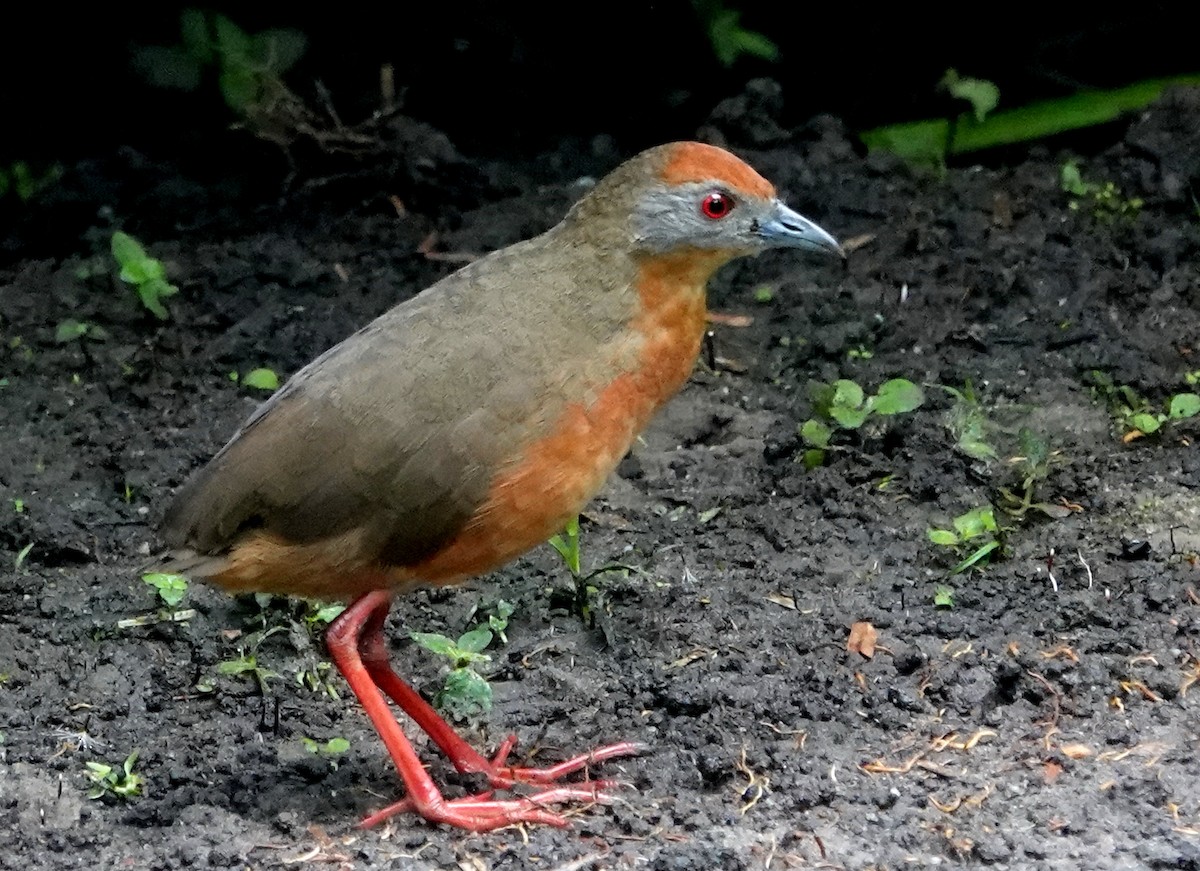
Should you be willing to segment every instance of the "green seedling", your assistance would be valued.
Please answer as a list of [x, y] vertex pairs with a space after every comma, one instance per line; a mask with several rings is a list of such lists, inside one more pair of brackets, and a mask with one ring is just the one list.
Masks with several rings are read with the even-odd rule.
[[165, 298], [178, 293], [178, 288], [166, 280], [166, 270], [161, 261], [149, 256], [142, 245], [135, 238], [117, 230], [110, 241], [112, 254], [120, 268], [119, 278], [134, 287], [143, 306], [160, 320], [168, 320], [169, 314], [162, 302]]
[[307, 689], [312, 692], [321, 692], [336, 701], [340, 698], [340, 694], [334, 684], [329, 681], [332, 675], [332, 664], [325, 660], [319, 660], [297, 669], [294, 674], [297, 685]]
[[251, 35], [223, 15], [188, 9], [181, 14], [181, 45], [142, 48], [135, 54], [135, 67], [154, 86], [192, 91], [199, 89], [206, 69], [216, 68], [220, 91], [227, 106], [244, 117], [253, 116], [289, 93], [281, 80], [282, 75], [297, 63], [307, 48], [307, 39], [303, 33], [292, 29], [270, 29]]
[[1125, 197], [1115, 183], [1110, 181], [1102, 184], [1083, 180], [1077, 161], [1069, 160], [1060, 169], [1060, 185], [1063, 191], [1072, 195], [1067, 207], [1076, 212], [1086, 207], [1097, 221], [1104, 223], [1111, 223], [1119, 219], [1131, 221], [1136, 218], [1144, 204], [1142, 199]]
[[145, 780], [133, 770], [138, 758], [138, 751], [134, 750], [124, 761], [120, 768], [97, 762], [87, 762], [87, 776], [92, 785], [88, 792], [88, 798], [95, 800], [109, 795], [126, 800], [142, 795]]
[[971, 105], [971, 116], [977, 124], [982, 124], [990, 113], [999, 105], [1000, 89], [991, 81], [961, 76], [955, 69], [951, 68], [945, 72], [938, 86], [954, 97], [965, 101]]
[[994, 508], [990, 505], [983, 505], [952, 519], [952, 529], [930, 528], [926, 533], [933, 544], [967, 554], [950, 572], [951, 576], [961, 573], [975, 566], [986, 566], [994, 552], [1001, 548], [1001, 531], [995, 519]]
[[25, 503], [23, 499], [17, 498], [13, 498], [12, 503], [15, 514], [22, 514], [25, 510]]
[[954, 607], [954, 589], [948, 586], [938, 584], [935, 588], [933, 601], [936, 608], [950, 609]]
[[1164, 411], [1160, 411], [1148, 400], [1140, 396], [1129, 385], [1116, 385], [1105, 372], [1093, 370], [1087, 374], [1093, 385], [1093, 393], [1107, 404], [1111, 413], [1119, 422], [1123, 430], [1122, 441], [1128, 443], [1143, 437], [1157, 434], [1167, 426], [1200, 415], [1200, 394], [1189, 392], [1175, 394], [1167, 398]]
[[25, 562], [34, 546], [34, 542], [30, 542], [19, 551], [14, 559], [14, 571], [19, 573], [21, 572]]
[[761, 285], [754, 290], [753, 295], [755, 302], [762, 304], [769, 304], [775, 299], [775, 290], [769, 285]]
[[278, 626], [254, 632], [247, 636], [245, 641], [238, 649], [238, 657], [217, 663], [217, 672], [222, 675], [233, 676], [249, 675], [254, 679], [263, 695], [267, 694], [270, 680], [280, 677], [278, 673], [260, 663], [258, 657], [260, 645], [268, 638], [278, 632], [284, 631], [284, 627]]
[[1058, 460], [1058, 453], [1050, 450], [1049, 442], [1028, 427], [1023, 427], [1019, 430], [1018, 437], [1020, 454], [1009, 461], [1020, 474], [1020, 492], [1016, 493], [1005, 487], [999, 487], [1003, 511], [1019, 520], [1024, 518], [1030, 510], [1036, 510], [1051, 518], [1060, 519], [1069, 515], [1074, 509], [1066, 505], [1035, 501], [1035, 496], [1037, 485], [1048, 477], [1052, 464]]
[[24, 203], [28, 203], [42, 191], [56, 183], [62, 177], [63, 169], [61, 164], [52, 164], [41, 172], [36, 172], [26, 161], [16, 161], [6, 167], [0, 167], [0, 198], [4, 197], [10, 190]]
[[874, 352], [869, 348], [861, 344], [848, 350], [847, 353], [848, 358], [854, 360], [871, 360], [874, 356]]
[[490, 661], [490, 657], [483, 652], [493, 640], [494, 632], [489, 626], [478, 626], [453, 640], [443, 634], [414, 632], [409, 634], [417, 644], [436, 655], [444, 657], [449, 661], [450, 669], [442, 688], [435, 697], [435, 705], [445, 714], [461, 722], [474, 719], [489, 712], [492, 706], [493, 695], [491, 685], [475, 669], [476, 665]]
[[726, 67], [732, 66], [741, 56], [745, 55], [773, 62], [779, 58], [778, 45], [761, 33], [743, 28], [740, 24], [741, 11], [727, 8], [718, 0], [693, 0], [693, 7], [708, 35], [710, 44], [717, 59]]
[[144, 574], [141, 579], [156, 590], [161, 601], [169, 608], [174, 608], [181, 602], [185, 595], [188, 587], [188, 578], [178, 574], [156, 572]]
[[240, 380], [241, 385], [252, 388], [267, 391], [274, 391], [279, 388], [280, 382], [277, 374], [269, 368], [257, 368], [246, 373]]
[[971, 382], [967, 380], [961, 390], [945, 385], [940, 386], [953, 398], [953, 403], [946, 416], [946, 425], [954, 439], [956, 448], [969, 457], [986, 462], [996, 459], [998, 453], [988, 440], [989, 421]]
[[323, 743], [309, 737], [301, 737], [301, 741], [308, 753], [326, 758], [329, 762], [330, 768], [334, 770], [338, 769], [338, 758], [350, 749], [350, 742], [343, 738], [333, 738]]
[[67, 319], [58, 324], [55, 331], [55, 340], [59, 345], [86, 338], [93, 341], [105, 341], [110, 337], [108, 332], [103, 327], [87, 322], [83, 322], [72, 319]]
[[838, 431], [858, 431], [871, 417], [888, 417], [913, 411], [924, 403], [924, 393], [920, 387], [907, 379], [893, 379], [882, 384], [874, 395], [868, 397], [855, 381], [840, 379], [830, 384], [815, 383], [810, 386], [814, 415], [800, 426], [799, 431], [807, 447], [802, 457], [805, 467], [811, 469], [824, 463], [828, 451], [836, 448], [833, 441]]

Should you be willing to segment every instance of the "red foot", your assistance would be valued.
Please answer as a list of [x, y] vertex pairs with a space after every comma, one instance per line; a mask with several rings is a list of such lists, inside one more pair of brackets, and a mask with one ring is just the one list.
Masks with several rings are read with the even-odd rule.
[[603, 791], [613, 784], [608, 781], [593, 781], [582, 787], [558, 787], [530, 796], [507, 800], [494, 800], [491, 792], [441, 802], [429, 808], [419, 808], [412, 798], [406, 798], [369, 815], [359, 823], [359, 828], [369, 828], [399, 813], [416, 812], [431, 822], [448, 823], [471, 831], [480, 832], [523, 823], [545, 824], [563, 828], [570, 825], [566, 817], [545, 809], [549, 805], [579, 802], [589, 805], [614, 803], [614, 797]]
[[[369, 827], [400, 812], [415, 812], [431, 822], [448, 823], [477, 833], [520, 823], [540, 823], [562, 827], [568, 824], [565, 816], [546, 810], [547, 805], [580, 802], [588, 804], [610, 804], [615, 800], [606, 790], [616, 785], [613, 781], [592, 781], [587, 778], [592, 767], [608, 760], [635, 755], [645, 748], [634, 742], [613, 743], [546, 768], [507, 766], [506, 761], [516, 744], [516, 736], [506, 737], [490, 761], [473, 749], [429, 705], [390, 668], [381, 631], [390, 603], [389, 593], [378, 591], [360, 597], [336, 619], [326, 635], [330, 654], [376, 728], [395, 763], [408, 794], [405, 799], [367, 817], [360, 825]], [[437, 789], [389, 709], [383, 693], [394, 700], [448, 757], [459, 772], [484, 774], [493, 789], [508, 789], [519, 783], [549, 787], [568, 775], [582, 772], [585, 780], [577, 785], [557, 786], [527, 797], [496, 801], [490, 792], [448, 801]]]

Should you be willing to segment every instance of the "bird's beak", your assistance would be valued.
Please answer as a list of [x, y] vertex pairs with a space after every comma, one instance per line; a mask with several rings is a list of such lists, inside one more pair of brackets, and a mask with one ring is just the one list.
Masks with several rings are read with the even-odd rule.
[[799, 248], [837, 254], [845, 259], [845, 253], [835, 238], [816, 224], [778, 201], [775, 201], [773, 210], [767, 219], [760, 224], [757, 231], [759, 236], [768, 247], [784, 247]]

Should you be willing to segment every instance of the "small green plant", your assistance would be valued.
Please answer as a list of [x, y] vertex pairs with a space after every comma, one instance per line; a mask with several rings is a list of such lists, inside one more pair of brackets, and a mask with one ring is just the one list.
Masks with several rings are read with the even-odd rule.
[[162, 300], [177, 293], [178, 288], [166, 280], [166, 270], [161, 261], [149, 256], [143, 246], [129, 234], [118, 231], [113, 234], [111, 241], [112, 254], [120, 268], [119, 278], [134, 287], [143, 306], [160, 320], [168, 320], [169, 314]]
[[1051, 451], [1049, 441], [1027, 427], [1021, 427], [1018, 433], [1019, 454], [1010, 460], [1010, 464], [1018, 471], [1020, 492], [1016, 493], [1005, 487], [1000, 487], [1001, 506], [1006, 513], [1019, 520], [1023, 519], [1031, 509], [1054, 519], [1062, 519], [1078, 508], [1035, 500], [1037, 486], [1048, 477], [1051, 467], [1058, 458], [1057, 452]]
[[992, 555], [1002, 547], [1001, 531], [996, 521], [993, 506], [984, 504], [952, 519], [952, 529], [930, 528], [926, 533], [933, 544], [967, 555], [950, 570], [951, 575], [962, 573], [974, 566], [986, 566]]
[[1117, 419], [1123, 430], [1122, 440], [1127, 443], [1142, 437], [1158, 434], [1166, 426], [1200, 415], [1200, 393], [1183, 392], [1172, 395], [1166, 400], [1164, 410], [1160, 411], [1150, 402], [1127, 385], [1118, 385], [1105, 373], [1099, 370], [1093, 370], [1087, 374], [1093, 385], [1093, 394], [1107, 404], [1112, 415]]
[[56, 183], [62, 177], [63, 169], [61, 164], [51, 164], [40, 172], [36, 171], [25, 161], [15, 161], [6, 167], [0, 167], [0, 199], [11, 191], [24, 203], [28, 203], [42, 191]]
[[970, 104], [973, 118], [977, 124], [982, 124], [986, 118], [999, 104], [1000, 94], [999, 88], [992, 81], [961, 76], [955, 69], [951, 68], [946, 70], [939, 84], [940, 87], [954, 97], [965, 101]]
[[119, 768], [102, 763], [90, 761], [86, 763], [88, 780], [92, 783], [87, 795], [91, 799], [100, 799], [109, 795], [126, 800], [142, 795], [145, 780], [133, 770], [138, 758], [138, 750], [129, 754]]
[[833, 440], [838, 431], [858, 431], [871, 417], [888, 417], [913, 411], [924, 403], [924, 393], [920, 387], [907, 379], [891, 379], [881, 385], [875, 394], [868, 397], [861, 386], [852, 380], [840, 379], [829, 384], [815, 383], [810, 386], [814, 416], [800, 425], [799, 432], [807, 447], [802, 457], [805, 467], [811, 469], [824, 463], [828, 450], [836, 449]]
[[84, 338], [95, 341], [103, 341], [109, 339], [109, 334], [104, 328], [94, 324], [71, 319], [67, 319], [58, 324], [55, 333], [55, 341], [60, 344], [64, 344]]
[[755, 302], [765, 305], [771, 303], [775, 297], [775, 290], [769, 285], [761, 285], [754, 290], [753, 294]]
[[35, 542], [30, 542], [17, 553], [14, 559], [14, 571], [18, 573], [22, 571], [25, 562], [34, 547]]
[[314, 739], [302, 736], [301, 740], [306, 750], [311, 754], [320, 756], [327, 759], [332, 770], [336, 770], [338, 766], [338, 758], [350, 749], [350, 742], [344, 738], [336, 737], [322, 743]]
[[18, 498], [13, 498], [12, 503], [15, 514], [22, 514], [25, 510], [25, 500]]
[[1072, 196], [1067, 206], [1072, 210], [1079, 211], [1086, 205], [1094, 218], [1103, 223], [1111, 223], [1119, 219], [1131, 221], [1136, 218], [1145, 202], [1139, 198], [1126, 198], [1114, 182], [1109, 181], [1102, 184], [1084, 180], [1076, 161], [1068, 160], [1060, 169], [1060, 183], [1062, 190]]
[[[277, 374], [269, 368], [258, 368], [250, 371], [239, 378], [233, 377], [232, 380], [239, 382], [242, 386], [267, 391], [274, 391], [279, 388], [280, 382]], [[234, 377], [238, 373], [231, 373]]]
[[954, 589], [948, 586], [939, 584], [935, 588], [933, 601], [936, 608], [950, 609], [954, 607]]
[[291, 29], [271, 29], [252, 35], [223, 15], [187, 8], [180, 18], [182, 43], [174, 46], [154, 46], [141, 49], [135, 54], [134, 65], [150, 83], [159, 87], [193, 91], [199, 88], [205, 69], [216, 67], [220, 91], [227, 106], [242, 116], [249, 116], [287, 93], [281, 78], [304, 55], [308, 39], [299, 31]]
[[968, 379], [961, 390], [945, 385], [940, 386], [952, 397], [953, 403], [946, 416], [946, 425], [955, 441], [956, 448], [969, 457], [986, 462], [996, 459], [998, 453], [989, 441], [989, 421], [972, 384]]
[[723, 6], [722, 0], [693, 0], [693, 6], [708, 35], [710, 44], [717, 59], [726, 67], [732, 66], [741, 56], [746, 55], [773, 62], [778, 59], [779, 50], [776, 44], [762, 33], [745, 29], [740, 24], [741, 11]]
[[152, 572], [142, 575], [142, 580], [156, 590], [159, 598], [168, 608], [174, 608], [181, 602], [185, 595], [188, 587], [188, 579], [180, 574]]
[[495, 634], [491, 626], [478, 626], [454, 640], [442, 634], [414, 632], [409, 634], [417, 644], [435, 654], [449, 660], [450, 670], [441, 689], [435, 697], [435, 705], [445, 714], [461, 722], [477, 718], [491, 710], [493, 697], [492, 688], [485, 678], [476, 671], [476, 665], [490, 661], [490, 657], [483, 652], [491, 643]]
[[[221, 675], [234, 677], [248, 674], [254, 679], [263, 695], [267, 694], [270, 680], [280, 677], [279, 673], [259, 663], [259, 649], [265, 640], [275, 634], [284, 630], [283, 626], [275, 626], [270, 628], [257, 631], [247, 635], [244, 643], [238, 647], [238, 656], [232, 659], [219, 662], [216, 670]], [[210, 685], [201, 689], [212, 689]]]

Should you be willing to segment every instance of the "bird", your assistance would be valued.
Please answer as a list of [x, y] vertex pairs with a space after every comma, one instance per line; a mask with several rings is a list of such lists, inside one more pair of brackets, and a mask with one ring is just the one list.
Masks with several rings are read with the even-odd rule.
[[[714, 145], [684, 141], [653, 147], [627, 160], [593, 185], [554, 228], [481, 257], [392, 308], [304, 366], [249, 416], [224, 447], [177, 490], [161, 525], [169, 568], [237, 592], [264, 592], [351, 602], [325, 632], [329, 654], [381, 737], [405, 787], [403, 799], [361, 821], [369, 826], [402, 811], [477, 833], [520, 823], [568, 825], [557, 805], [612, 802], [612, 781], [588, 779], [594, 766], [644, 750], [634, 741], [611, 744], [543, 769], [509, 765], [516, 738], [509, 735], [490, 759], [476, 751], [390, 665], [383, 629], [393, 596], [424, 586], [448, 585], [495, 570], [562, 530], [600, 489], [652, 416], [683, 385], [696, 365], [706, 327], [706, 284], [717, 269], [734, 259], [777, 247], [843, 254], [834, 236], [781, 202], [772, 184], [736, 155]], [[462, 772], [484, 775], [489, 791], [448, 799], [433, 781], [387, 703], [389, 697]], [[498, 799], [493, 792], [518, 786], [533, 793]]]

